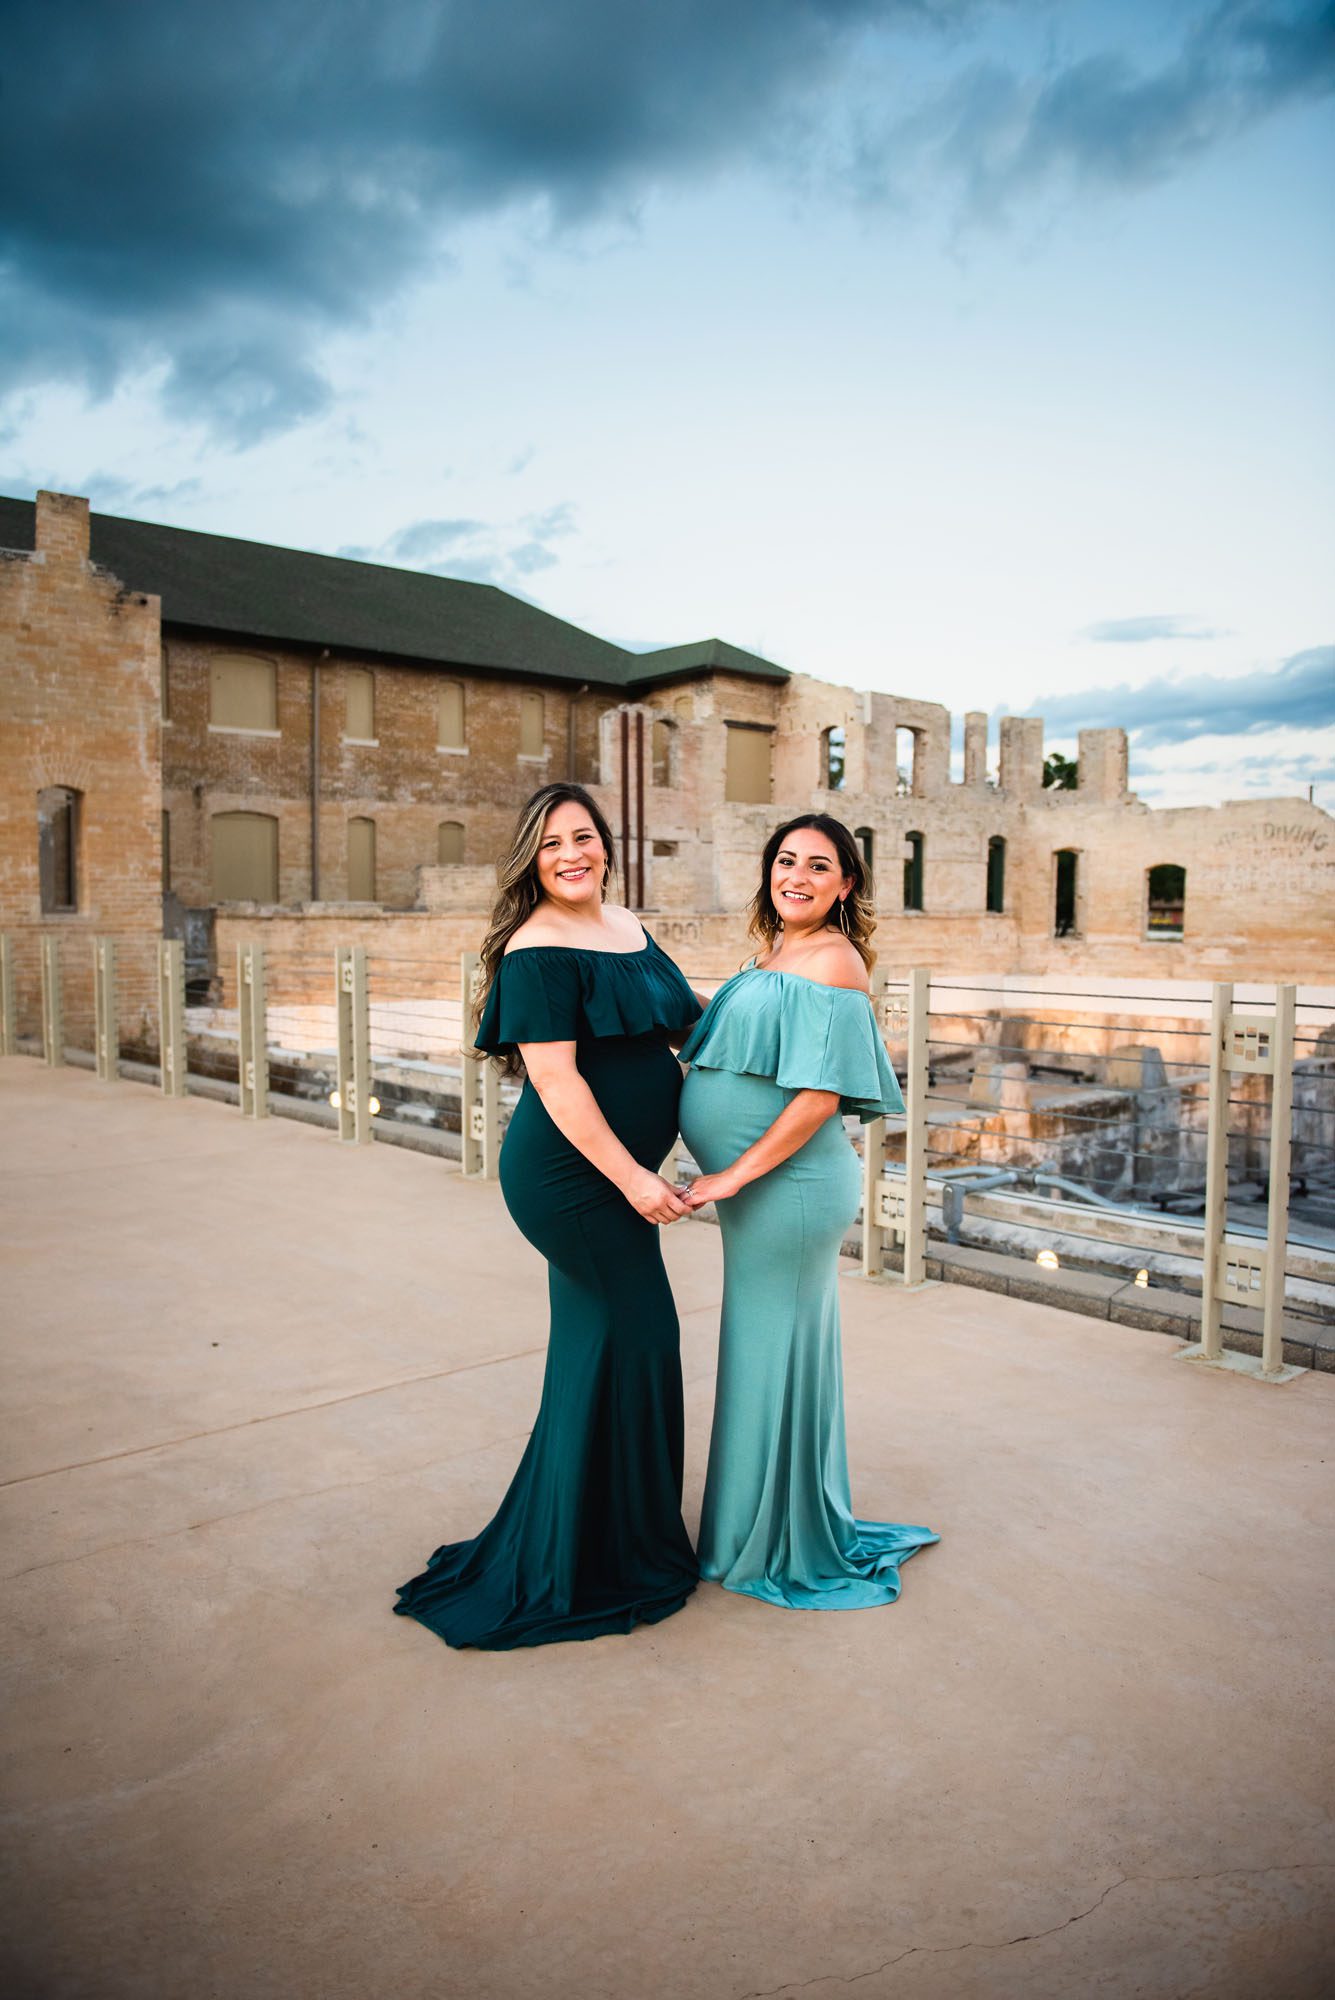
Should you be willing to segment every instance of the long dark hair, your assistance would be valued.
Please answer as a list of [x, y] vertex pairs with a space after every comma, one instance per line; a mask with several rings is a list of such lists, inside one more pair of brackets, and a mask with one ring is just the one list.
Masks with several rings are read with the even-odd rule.
[[775, 857], [796, 830], [808, 828], [821, 832], [835, 848], [842, 878], [852, 878], [852, 886], [842, 906], [847, 928], [840, 920], [840, 903], [834, 904], [825, 925], [849, 937], [869, 973], [876, 962], [870, 941], [877, 922], [872, 873], [853, 834], [841, 821], [821, 811], [796, 815], [776, 828], [767, 841], [761, 859], [760, 881], [749, 911], [749, 935], [770, 950], [784, 923], [774, 904], [770, 886]]
[[[471, 1012], [475, 1030], [509, 939], [534, 911], [543, 896], [536, 863], [548, 819], [555, 807], [571, 801], [587, 814], [604, 848], [606, 860], [602, 889], [604, 900], [609, 879], [616, 870], [616, 855], [613, 834], [597, 804], [584, 788], [572, 782], [557, 781], [536, 790], [520, 810], [508, 852], [497, 865], [498, 895], [480, 951], [481, 963]], [[522, 1073], [517, 1057], [499, 1058], [503, 1072], [512, 1076]]]

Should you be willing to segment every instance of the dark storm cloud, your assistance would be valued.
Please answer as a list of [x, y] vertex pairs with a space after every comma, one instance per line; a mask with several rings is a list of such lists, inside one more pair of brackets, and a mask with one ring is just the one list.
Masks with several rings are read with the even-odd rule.
[[1275, 728], [1313, 729], [1335, 724], [1335, 644], [1295, 653], [1276, 670], [1259, 670], [1226, 679], [1202, 674], [1174, 680], [1156, 678], [1135, 689], [1126, 684], [1049, 696], [1033, 702], [1028, 713], [1043, 716], [1049, 736], [1066, 738], [1082, 728], [1126, 727], [1139, 750], [1187, 741], [1203, 735], [1248, 735]]
[[[582, 0], [235, 0], [9, 1], [0, 53], [0, 272], [8, 292], [0, 342], [0, 388], [59, 378], [105, 393], [129, 370], [160, 365], [168, 410], [244, 445], [326, 410], [331, 390], [310, 356], [322, 334], [364, 324], [407, 282], [443, 267], [451, 225], [513, 207], [556, 229], [631, 209], [655, 183], [705, 178], [738, 159], [820, 172], [849, 147], [849, 105], [868, 92], [867, 45], [887, 28], [951, 30], [987, 12], [982, 0]], [[1118, 58], [1069, 66], [1035, 88], [1005, 70], [974, 71], [918, 147], [917, 170], [954, 173], [975, 206], [1000, 205], [1060, 164], [1118, 179], [1143, 177], [1282, 102], [1326, 86], [1330, 7], [1264, 5], [1224, 6], [1161, 77], [1140, 77]], [[856, 140], [869, 173], [890, 140]]]
[[1081, 636], [1092, 643], [1142, 643], [1164, 639], [1181, 640], [1210, 640], [1228, 635], [1189, 616], [1177, 615], [1151, 615], [1098, 622], [1087, 628]]

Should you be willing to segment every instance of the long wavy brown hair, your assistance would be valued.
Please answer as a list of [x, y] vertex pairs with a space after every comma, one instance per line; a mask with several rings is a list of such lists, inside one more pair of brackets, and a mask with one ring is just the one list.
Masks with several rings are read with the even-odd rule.
[[852, 886], [843, 904], [847, 927], [840, 921], [840, 903], [833, 904], [825, 926], [849, 937], [870, 974], [877, 957], [870, 944], [877, 923], [872, 873], [853, 834], [842, 822], [823, 812], [810, 812], [793, 817], [776, 828], [767, 841], [761, 861], [760, 882], [749, 909], [748, 934], [770, 951], [784, 924], [773, 901], [770, 884], [775, 858], [794, 832], [807, 827], [821, 832], [836, 849], [841, 876], [852, 879]]
[[[508, 941], [544, 899], [538, 876], [537, 859], [548, 818], [555, 807], [571, 801], [586, 813], [604, 848], [606, 865], [601, 889], [605, 900], [609, 880], [617, 869], [613, 834], [597, 804], [585, 789], [574, 783], [557, 781], [544, 786], [534, 793], [520, 810], [508, 852], [497, 867], [498, 894], [480, 951], [481, 965], [472, 1007], [472, 1019], [475, 1032]], [[522, 1075], [522, 1065], [513, 1051], [495, 1059], [504, 1075]]]

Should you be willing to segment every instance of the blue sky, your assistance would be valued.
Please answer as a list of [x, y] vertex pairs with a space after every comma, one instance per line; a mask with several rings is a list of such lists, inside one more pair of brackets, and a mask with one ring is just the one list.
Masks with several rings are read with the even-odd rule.
[[717, 634], [808, 673], [967, 707], [1044, 712], [1054, 744], [1089, 722], [1131, 726], [1133, 784], [1156, 804], [1307, 791], [1335, 809], [1335, 383], [1335, 7], [1304, 0], [1089, 0], [550, 0], [386, 0], [365, 4], [70, 0], [58, 11], [12, 0], [7, 15], [0, 263], [9, 297], [0, 338], [0, 486], [85, 491], [104, 510], [497, 581], [606, 636], [642, 646]]

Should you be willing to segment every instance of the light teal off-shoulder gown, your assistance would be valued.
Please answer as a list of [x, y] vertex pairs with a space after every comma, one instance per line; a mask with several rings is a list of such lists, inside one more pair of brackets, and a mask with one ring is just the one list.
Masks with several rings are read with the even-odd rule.
[[839, 1247], [860, 1203], [860, 1168], [840, 1115], [896, 1115], [904, 1105], [866, 995], [758, 967], [738, 973], [720, 989], [680, 1052], [690, 1067], [681, 1098], [681, 1131], [704, 1172], [719, 1173], [759, 1138], [801, 1088], [837, 1091], [841, 1106], [792, 1157], [718, 1206], [726, 1260], [716, 1403], [698, 1550], [701, 1575], [775, 1604], [826, 1610], [890, 1603], [900, 1595], [900, 1564], [939, 1536], [925, 1527], [861, 1520], [853, 1516], [846, 1451], [837, 1275]]

